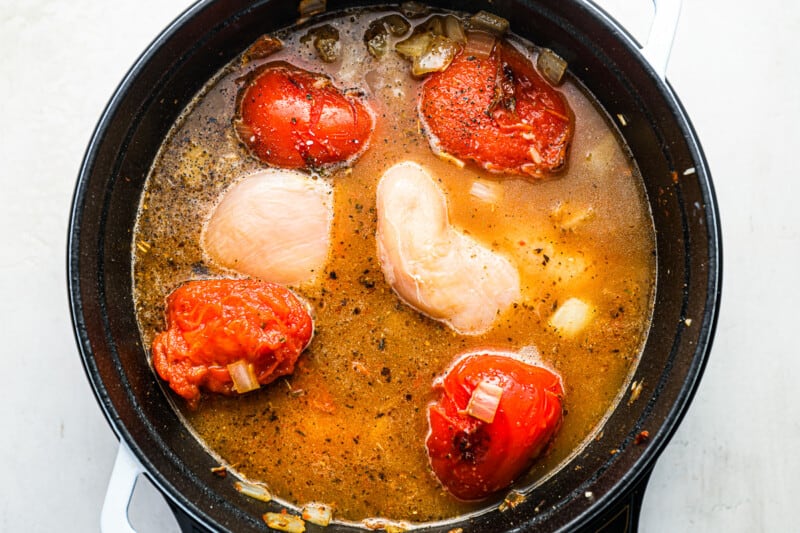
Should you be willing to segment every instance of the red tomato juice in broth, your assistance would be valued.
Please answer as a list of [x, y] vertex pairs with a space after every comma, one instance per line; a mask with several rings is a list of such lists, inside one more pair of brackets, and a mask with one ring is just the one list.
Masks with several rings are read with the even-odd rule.
[[[233, 63], [213, 78], [174, 125], [148, 178], [134, 234], [134, 291], [140, 328], [146, 346], [164, 327], [165, 296], [187, 280], [239, 276], [208, 261], [200, 246], [201, 229], [223, 192], [238, 179], [263, 167], [239, 141], [232, 124], [241, 79], [264, 62], [286, 61], [299, 68], [329, 76], [338, 88], [359, 90], [376, 116], [369, 148], [351, 165], [326, 169], [317, 179], [331, 180], [334, 190], [334, 216], [329, 260], [314, 281], [290, 288], [312, 304], [315, 322], [314, 340], [297, 360], [294, 372], [241, 397], [206, 394], [195, 411], [175, 402], [193, 432], [220, 461], [253, 480], [264, 481], [276, 497], [298, 505], [314, 500], [334, 505], [337, 519], [358, 520], [375, 516], [415, 522], [443, 519], [497, 504], [504, 492], [479, 503], [461, 501], [446, 491], [432, 474], [426, 447], [428, 405], [440, 396], [432, 385], [461, 354], [483, 350], [524, 351], [562, 377], [565, 415], [549, 451], [517, 481], [522, 486], [547, 477], [601, 430], [604, 419], [626, 391], [647, 332], [653, 296], [654, 233], [639, 174], [605, 114], [570, 76], [558, 89], [574, 113], [574, 135], [564, 172], [546, 180], [497, 175], [469, 162], [462, 168], [434, 154], [419, 126], [418, 101], [422, 80], [410, 76], [408, 63], [390, 50], [379, 60], [368, 55], [362, 36], [371, 21], [387, 13], [369, 11], [325, 16], [324, 22], [338, 28], [343, 52], [333, 64], [320, 61], [312, 45], [300, 40], [316, 23], [277, 34], [284, 49], [263, 60]], [[446, 193], [450, 223], [513, 261], [520, 273], [522, 298], [482, 336], [463, 336], [417, 312], [398, 299], [385, 280], [375, 253], [375, 184], [387, 168], [406, 159], [423, 165]], [[570, 297], [590, 303], [590, 322], [578, 335], [566, 336], [549, 324], [555, 310]], [[535, 60], [536, 49], [512, 35], [509, 45]]]

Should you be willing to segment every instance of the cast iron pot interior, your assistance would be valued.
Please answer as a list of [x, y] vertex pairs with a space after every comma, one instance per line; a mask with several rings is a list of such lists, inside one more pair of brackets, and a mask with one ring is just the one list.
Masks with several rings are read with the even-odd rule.
[[[637, 509], [623, 504], [638, 499], [654, 461], [674, 432], [696, 389], [712, 340], [720, 294], [720, 232], [716, 205], [707, 165], [688, 118], [669, 86], [643, 61], [631, 39], [597, 8], [579, 1], [542, 2], [498, 0], [487, 6], [480, 2], [430, 2], [441, 7], [473, 12], [485, 8], [510, 20], [513, 31], [560, 54], [613, 118], [623, 115], [626, 125], [619, 127], [642, 172], [656, 228], [658, 265], [656, 301], [650, 333], [634, 380], [645, 383], [640, 398], [629, 404], [625, 397], [606, 424], [602, 435], [553, 477], [531, 491], [524, 503], [503, 513], [495, 509], [464, 520], [431, 525], [426, 531], [447, 531], [459, 525], [467, 531], [590, 529], [635, 525]], [[176, 117], [207, 80], [261, 34], [292, 24], [297, 19], [296, 0], [250, 1], [200, 2], [178, 18], [146, 51], [123, 81], [103, 114], [88, 148], [75, 191], [68, 244], [68, 281], [76, 336], [89, 380], [112, 428], [126, 442], [184, 522], [204, 530], [265, 531], [262, 513], [281, 509], [279, 504], [252, 501], [236, 493], [230, 480], [221, 480], [209, 471], [218, 464], [189, 433], [170, 406], [147, 363], [147, 349], [140, 342], [132, 301], [131, 238], [140, 192], [160, 144]], [[328, 11], [363, 4], [328, 1]], [[633, 439], [643, 430], [649, 431], [650, 442], [636, 445]], [[347, 526], [331, 526], [325, 531], [350, 530]]]

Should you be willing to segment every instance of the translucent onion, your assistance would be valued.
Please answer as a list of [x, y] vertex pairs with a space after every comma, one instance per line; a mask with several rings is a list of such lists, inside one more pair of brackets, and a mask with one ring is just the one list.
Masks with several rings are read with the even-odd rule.
[[237, 393], [242, 394], [261, 388], [252, 364], [247, 361], [242, 359], [228, 365], [227, 366], [230, 375], [233, 382], [233, 386]]
[[489, 204], [498, 204], [501, 198], [503, 190], [501, 185], [496, 182], [484, 180], [475, 180], [470, 189], [470, 195], [477, 199]]
[[567, 62], [550, 49], [542, 49], [537, 59], [537, 68], [546, 80], [553, 85], [560, 85], [567, 67]]
[[378, 20], [385, 25], [385, 26], [392, 35], [398, 37], [404, 35], [410, 28], [410, 24], [401, 15], [391, 14]]
[[471, 31], [467, 33], [467, 40], [464, 54], [468, 56], [473, 56], [480, 59], [487, 59], [491, 54], [496, 43], [496, 38], [492, 34], [482, 31]]
[[268, 488], [264, 484], [237, 481], [233, 484], [235, 489], [242, 494], [249, 497], [264, 502], [271, 502], [272, 496]]
[[395, 44], [395, 50], [406, 59], [415, 60], [427, 51], [433, 41], [433, 35], [428, 32], [422, 32], [413, 34], [407, 38]]
[[305, 532], [305, 523], [300, 517], [284, 513], [267, 512], [262, 517], [267, 526], [273, 529], [289, 533], [301, 533]]
[[301, 17], [308, 17], [324, 12], [326, 9], [326, 0], [300, 0], [298, 7], [298, 11]]
[[434, 35], [445, 36], [445, 29], [443, 17], [439, 15], [434, 15], [427, 20], [422, 26], [423, 29]]
[[279, 39], [266, 35], [265, 35], [258, 38], [242, 55], [242, 63], [245, 64], [255, 60], [264, 59], [283, 48], [283, 44]]
[[325, 527], [329, 525], [333, 516], [333, 509], [331, 506], [321, 503], [312, 502], [305, 505], [302, 510], [302, 518], [307, 521], [317, 525]]
[[406, 17], [411, 18], [415, 18], [420, 17], [428, 13], [429, 9], [426, 5], [420, 2], [412, 1], [407, 1], [400, 4], [400, 10]]
[[553, 314], [549, 320], [550, 326], [556, 329], [561, 334], [568, 337], [573, 337], [583, 329], [590, 322], [594, 309], [587, 303], [577, 298], [572, 297], [565, 301]]
[[456, 17], [448, 14], [444, 19], [444, 30], [445, 36], [454, 41], [461, 44], [466, 43], [466, 34], [463, 26], [460, 20]]
[[327, 24], [311, 29], [300, 41], [304, 43], [312, 41], [319, 57], [326, 63], [331, 63], [337, 60], [341, 49], [339, 31], [334, 27], [329, 24]]
[[414, 60], [412, 67], [412, 74], [416, 76], [421, 76], [428, 73], [443, 71], [448, 67], [459, 51], [460, 47], [457, 43], [445, 37], [438, 36], [434, 36], [429, 46], [424, 53]]
[[550, 218], [559, 225], [562, 230], [573, 230], [583, 223], [592, 220], [595, 216], [595, 210], [590, 206], [574, 206], [570, 204], [560, 203], [550, 212]]
[[472, 393], [466, 411], [468, 415], [488, 423], [492, 423], [499, 405], [503, 392], [502, 387], [485, 379], [479, 383]]
[[498, 37], [502, 37], [508, 30], [510, 25], [508, 20], [488, 12], [482, 10], [469, 18], [470, 27], [473, 29], [486, 31]]
[[365, 32], [364, 39], [368, 51], [373, 57], [380, 58], [385, 54], [387, 47], [387, 41], [390, 35], [395, 37], [399, 37], [407, 33], [410, 28], [410, 24], [401, 15], [392, 14], [373, 21]]

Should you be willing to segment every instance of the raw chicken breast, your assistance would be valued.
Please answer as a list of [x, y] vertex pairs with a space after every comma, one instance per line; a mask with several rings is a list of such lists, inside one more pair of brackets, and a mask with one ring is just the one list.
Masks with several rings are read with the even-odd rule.
[[402, 162], [388, 169], [381, 178], [377, 190], [377, 239], [379, 260], [387, 280], [399, 296], [413, 307], [435, 319], [443, 321], [459, 333], [477, 335], [489, 330], [498, 315], [520, 298], [520, 285], [518, 271], [507, 259], [451, 226], [448, 219], [445, 195], [428, 173], [415, 162]]
[[296, 284], [311, 280], [324, 266], [328, 258], [333, 211], [332, 204], [333, 197], [331, 184], [321, 179], [315, 179], [298, 171], [279, 169], [268, 169], [249, 176], [234, 184], [227, 192], [211, 216], [202, 237], [202, 245], [206, 253], [217, 263], [246, 275], [281, 284]]

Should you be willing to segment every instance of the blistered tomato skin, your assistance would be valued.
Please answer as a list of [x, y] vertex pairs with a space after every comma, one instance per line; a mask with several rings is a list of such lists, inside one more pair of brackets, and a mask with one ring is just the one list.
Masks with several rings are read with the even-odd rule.
[[175, 392], [187, 400], [191, 407], [197, 407], [202, 390], [225, 394], [235, 393], [227, 365], [243, 360], [251, 364], [260, 384], [266, 384], [281, 376], [292, 373], [297, 358], [310, 341], [313, 331], [313, 322], [306, 305], [289, 290], [281, 285], [249, 279], [190, 280], [168, 296], [166, 317], [168, 329], [155, 337], [152, 347], [153, 365], [159, 376], [166, 381]]
[[507, 43], [499, 43], [488, 58], [479, 58], [462, 51], [444, 71], [432, 74], [424, 83], [419, 107], [420, 117], [428, 132], [433, 150], [464, 160], [471, 160], [489, 171], [540, 178], [555, 174], [565, 167], [574, 125], [574, 116], [564, 97], [538, 74], [529, 60]]
[[366, 149], [374, 126], [373, 114], [364, 101], [356, 95], [341, 91], [324, 75], [303, 70], [285, 62], [271, 62], [260, 67], [247, 77], [237, 99], [237, 113], [233, 123], [240, 139], [255, 157], [270, 165], [285, 168], [303, 168], [314, 169], [351, 160]]
[[[443, 377], [437, 379], [433, 386], [443, 394], [440, 399], [428, 407], [430, 429], [426, 442], [430, 463], [437, 478], [452, 495], [462, 500], [479, 500], [507, 487], [515, 480], [544, 452], [561, 425], [563, 388], [559, 377], [550, 370], [523, 362], [509, 355], [491, 354], [470, 354], [459, 359]], [[503, 388], [493, 421], [488, 423], [466, 413], [473, 391], [484, 380]]]

